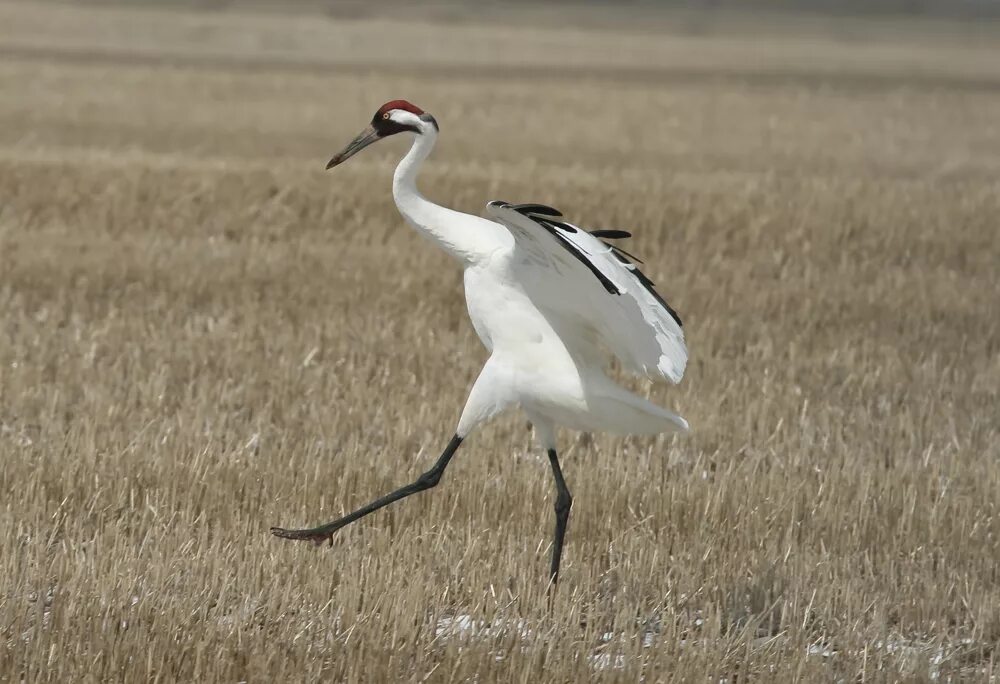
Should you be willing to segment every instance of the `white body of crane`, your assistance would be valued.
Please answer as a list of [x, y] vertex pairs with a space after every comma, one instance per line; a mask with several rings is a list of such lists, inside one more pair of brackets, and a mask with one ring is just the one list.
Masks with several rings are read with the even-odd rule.
[[[527, 217], [499, 202], [488, 206], [496, 221], [447, 209], [425, 199], [416, 187], [416, 174], [437, 140], [436, 126], [425, 124], [426, 130], [414, 136], [413, 146], [395, 170], [392, 193], [401, 215], [417, 230], [462, 262], [467, 306], [474, 329], [491, 354], [471, 392], [455, 433], [464, 438], [478, 425], [511, 405], [520, 405], [535, 426], [542, 446], [555, 449], [554, 426], [628, 434], [653, 434], [688, 429], [686, 420], [617, 385], [605, 374], [606, 349], [617, 354], [628, 369], [677, 382], [682, 376], [687, 357], [682, 329], [669, 312], [654, 311], [663, 305], [650, 296], [624, 263], [612, 255], [610, 247], [579, 229], [569, 237], [589, 238], [587, 246], [624, 282], [622, 294], [613, 294], [555, 238]], [[406, 111], [398, 116], [420, 119]]]
[[433, 467], [411, 483], [339, 519], [312, 529], [271, 528], [278, 537], [319, 541], [330, 539], [335, 531], [395, 501], [437, 485], [449, 461], [464, 439], [478, 426], [510, 406], [520, 405], [535, 427], [537, 437], [548, 453], [557, 488], [556, 523], [550, 578], [556, 581], [571, 500], [556, 454], [555, 429], [557, 425], [579, 430], [648, 435], [689, 429], [686, 420], [619, 386], [604, 372], [609, 353], [617, 357], [625, 369], [650, 378], [679, 382], [686, 366], [687, 352], [680, 319], [624, 251], [603, 240], [630, 236], [622, 231], [587, 231], [561, 220], [561, 212], [540, 204], [513, 205], [497, 200], [486, 205], [489, 219], [465, 214], [429, 202], [417, 189], [416, 173], [435, 145], [439, 128], [433, 117], [406, 101], [394, 100], [380, 107], [370, 125], [326, 166], [336, 166], [379, 139], [403, 132], [413, 135], [413, 144], [393, 174], [393, 195], [400, 213], [414, 228], [458, 260], [464, 268], [465, 293], [471, 322], [491, 355], [472, 388], [450, 444]]

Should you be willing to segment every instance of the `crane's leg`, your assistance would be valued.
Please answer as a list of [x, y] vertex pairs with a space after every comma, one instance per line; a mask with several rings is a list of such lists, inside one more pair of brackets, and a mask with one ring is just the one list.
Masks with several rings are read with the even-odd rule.
[[555, 530], [551, 558], [550, 575], [551, 587], [557, 583], [563, 546], [567, 525], [572, 504], [572, 497], [564, 479], [555, 448], [549, 448], [548, 455], [556, 486], [557, 496], [554, 507], [556, 516]]
[[455, 435], [435, 464], [412, 483], [398, 489], [341, 518], [317, 527], [305, 529], [288, 529], [271, 527], [272, 534], [281, 538], [313, 541], [318, 544], [332, 539], [333, 534], [342, 528], [396, 501], [434, 487], [438, 484], [447, 466], [464, 439], [480, 424], [488, 420], [504, 409], [511, 401], [501, 377], [497, 375], [498, 366], [491, 358], [483, 368], [472, 389], [458, 424]]
[[541, 413], [525, 408], [526, 412], [535, 430], [536, 439], [547, 453], [555, 482], [557, 495], [554, 506], [556, 518], [552, 548], [548, 590], [549, 600], [553, 597], [552, 591], [557, 583], [566, 531], [572, 503], [572, 496], [566, 484], [557, 455], [555, 425], [553, 421]]
[[331, 542], [334, 533], [351, 523], [373, 512], [399, 500], [434, 487], [438, 484], [449, 462], [461, 444], [463, 440], [456, 434], [433, 466], [414, 481], [368, 504], [341, 518], [317, 527], [305, 529], [286, 529], [273, 526], [270, 531], [276, 536], [287, 539], [306, 540], [319, 544], [327, 540]]

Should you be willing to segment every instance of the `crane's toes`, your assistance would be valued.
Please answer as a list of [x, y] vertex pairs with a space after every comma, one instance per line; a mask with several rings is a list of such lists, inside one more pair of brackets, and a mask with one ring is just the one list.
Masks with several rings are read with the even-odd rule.
[[325, 541], [329, 540], [332, 545], [332, 534], [328, 533], [319, 533], [311, 529], [288, 529], [277, 527], [271, 527], [270, 532], [275, 536], [281, 538], [295, 540], [310, 541], [319, 546]]

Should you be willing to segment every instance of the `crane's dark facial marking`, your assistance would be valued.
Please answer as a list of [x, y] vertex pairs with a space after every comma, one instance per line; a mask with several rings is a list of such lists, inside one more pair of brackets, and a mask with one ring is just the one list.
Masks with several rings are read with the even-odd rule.
[[403, 132], [410, 132], [419, 133], [419, 129], [414, 125], [402, 124], [389, 118], [390, 114], [388, 111], [383, 114], [376, 114], [371, 123], [372, 128], [378, 133], [379, 138], [385, 138]]
[[382, 105], [374, 115], [369, 127], [363, 131], [342, 150], [329, 161], [326, 166], [328, 170], [342, 163], [366, 147], [384, 138], [403, 132], [410, 132], [418, 134], [422, 132], [419, 126], [415, 124], [403, 124], [396, 121], [392, 118], [392, 111], [406, 111], [418, 117], [421, 121], [433, 125], [435, 130], [439, 130], [438, 125], [433, 116], [405, 100], [393, 100]]
[[384, 104], [376, 111], [371, 123], [372, 127], [378, 132], [380, 137], [387, 137], [405, 131], [420, 133], [419, 129], [416, 125], [401, 124], [390, 118], [393, 110], [405, 111], [415, 115], [423, 121], [434, 126], [435, 130], [439, 130], [439, 126], [433, 116], [407, 101], [403, 100], [394, 100]]

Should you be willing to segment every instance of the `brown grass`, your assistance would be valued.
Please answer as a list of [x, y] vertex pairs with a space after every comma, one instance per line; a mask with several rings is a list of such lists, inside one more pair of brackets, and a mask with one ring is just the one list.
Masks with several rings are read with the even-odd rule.
[[[0, 77], [0, 525], [0, 681], [693, 681], [995, 679], [1000, 623], [1000, 239], [1000, 58], [972, 40], [908, 41], [899, 27], [883, 44], [773, 38], [759, 44], [729, 36], [604, 35], [588, 53], [591, 31], [525, 30], [428, 24], [418, 65], [398, 65], [401, 25], [293, 17], [4, 5]], [[550, 202], [591, 226], [634, 229], [633, 247], [684, 317], [693, 360], [680, 388], [651, 387], [651, 397], [689, 418], [694, 434], [680, 440], [563, 436], [564, 467], [576, 499], [557, 602], [550, 611], [543, 597], [554, 492], [522, 416], [508, 416], [470, 438], [439, 487], [342, 531], [331, 550], [269, 538], [268, 526], [319, 523], [407, 481], [432, 462], [451, 434], [468, 388], [485, 356], [467, 323], [458, 268], [402, 225], [388, 193], [392, 162], [403, 143], [384, 143], [329, 175], [321, 171], [326, 158], [391, 97], [409, 97], [437, 115], [445, 137], [422, 181], [429, 196], [475, 214], [489, 198]], [[483, 42], [477, 70], [461, 59], [469, 32]], [[290, 38], [262, 56], [260, 35]], [[350, 58], [352, 34], [374, 65]], [[445, 627], [464, 616], [479, 628]]]

